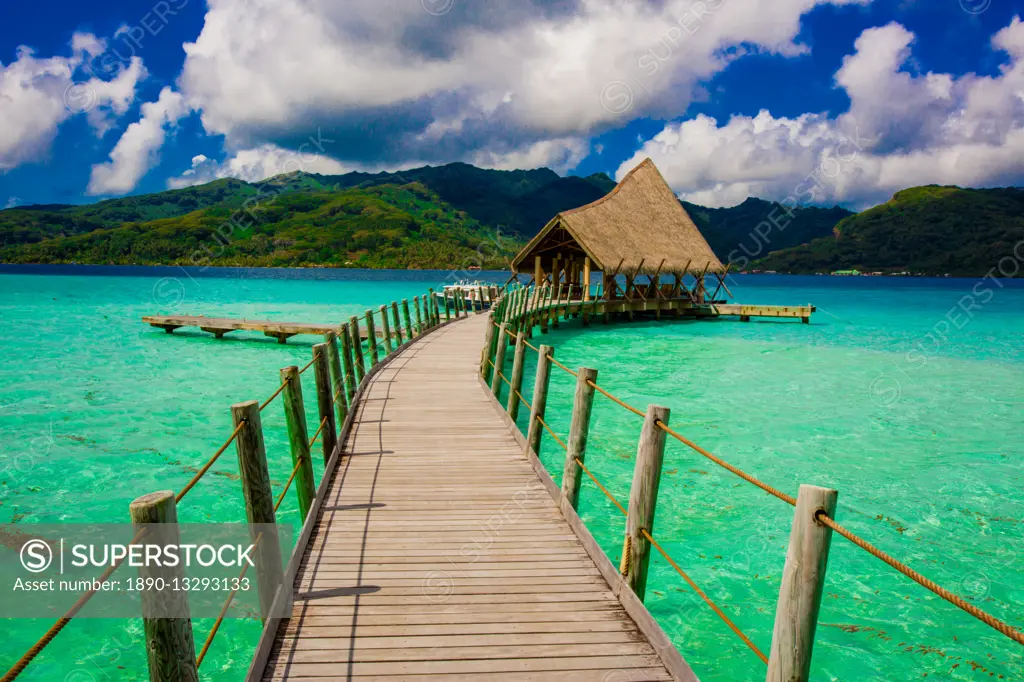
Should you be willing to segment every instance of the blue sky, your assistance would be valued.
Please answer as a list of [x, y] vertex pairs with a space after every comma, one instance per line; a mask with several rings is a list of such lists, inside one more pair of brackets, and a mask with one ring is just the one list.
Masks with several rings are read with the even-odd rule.
[[1024, 185], [1024, 44], [1023, 3], [1004, 0], [637, 0], [629, 4], [612, 0], [363, 0], [277, 0], [97, 0], [89, 3], [41, 0], [8, 4], [0, 32], [0, 204], [75, 203], [184, 186], [230, 175], [252, 181], [290, 170], [335, 173], [464, 161], [494, 168], [552, 167], [563, 173], [620, 175], [649, 155], [682, 198], [708, 205], [734, 205], [748, 196], [857, 207], [878, 203], [903, 187], [934, 182], [975, 186]]

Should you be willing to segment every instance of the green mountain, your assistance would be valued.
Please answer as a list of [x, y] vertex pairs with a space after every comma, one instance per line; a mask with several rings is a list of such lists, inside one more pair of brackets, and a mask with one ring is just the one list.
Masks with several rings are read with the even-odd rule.
[[997, 266], [1002, 258], [1013, 255], [1015, 246], [1024, 238], [1024, 190], [1015, 188], [985, 189], [964, 189], [959, 187], [930, 185], [897, 192], [890, 201], [842, 220], [836, 227], [832, 235], [816, 239], [804, 245], [774, 252], [753, 264], [757, 268], [800, 273], [823, 272], [851, 269], [869, 271], [922, 273], [932, 275], [982, 276]]
[[[210, 265], [264, 267], [301, 266], [427, 268], [468, 267], [503, 268], [520, 243], [499, 237], [496, 231], [446, 203], [420, 183], [386, 185], [340, 190], [283, 190], [277, 196], [265, 196], [246, 212], [238, 198], [182, 215], [100, 229], [0, 249], [0, 261], [18, 263], [69, 263]], [[254, 187], [243, 183], [236, 188], [241, 196], [256, 197]]]
[[[550, 170], [502, 171], [481, 169], [461, 163], [389, 173], [352, 173], [334, 176], [290, 172], [256, 184], [228, 178], [196, 187], [104, 201], [91, 205], [35, 205], [0, 211], [0, 262], [154, 264], [195, 262], [200, 252], [205, 252], [203, 264], [292, 266], [319, 265], [366, 267], [450, 267], [465, 263], [507, 268], [507, 259], [557, 213], [598, 199], [615, 186], [605, 174], [563, 178]], [[221, 228], [234, 214], [244, 226]], [[213, 231], [218, 228], [230, 234], [223, 238]]]
[[726, 208], [707, 208], [685, 201], [681, 202], [716, 254], [723, 263], [732, 263], [735, 270], [743, 270], [750, 261], [773, 251], [802, 244], [831, 233], [836, 224], [854, 213], [843, 208], [797, 207], [790, 209], [777, 202], [771, 202], [756, 198], [749, 198], [740, 205]]

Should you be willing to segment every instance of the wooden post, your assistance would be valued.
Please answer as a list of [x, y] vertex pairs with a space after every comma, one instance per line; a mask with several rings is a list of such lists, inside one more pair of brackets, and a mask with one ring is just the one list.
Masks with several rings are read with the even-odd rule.
[[416, 334], [411, 323], [410, 311], [408, 299], [403, 299], [402, 304], [403, 316], [407, 335], [410, 341], [415, 338]]
[[345, 379], [345, 388], [347, 400], [351, 410], [354, 406], [352, 404], [355, 396], [357, 385], [355, 370], [355, 365], [350, 331], [348, 325], [343, 325], [340, 331], [340, 336], [342, 344], [342, 360], [344, 365]]
[[479, 311], [482, 312], [485, 310], [484, 301], [484, 289], [481, 285], [477, 287], [477, 292], [479, 307]]
[[446, 322], [450, 321], [451, 317], [449, 302], [448, 292], [447, 288], [443, 290], [444, 295], [445, 307], [445, 320]]
[[586, 307], [586, 303], [590, 301], [591, 295], [591, 268], [592, 266], [590, 257], [586, 256], [584, 260], [583, 281], [582, 303], [581, 306], [583, 325], [588, 327], [591, 319]]
[[373, 314], [372, 310], [366, 310], [365, 315], [368, 337], [368, 343], [371, 361], [371, 368], [377, 365], [380, 361]]
[[576, 461], [584, 462], [595, 390], [589, 383], [597, 383], [598, 370], [589, 368], [579, 368], [572, 412], [570, 430], [562, 481], [562, 496], [573, 508], [577, 510], [582, 473], [582, 469]]
[[510, 391], [507, 403], [506, 410], [511, 419], [515, 422], [518, 416], [520, 404], [519, 397], [522, 387], [525, 359], [526, 343], [525, 334], [521, 331], [517, 336], [517, 341], [515, 349]]
[[[320, 437], [325, 465], [330, 458], [336, 447], [338, 435], [333, 406], [333, 395], [331, 390], [327, 348], [325, 344], [318, 344], [313, 347], [315, 361], [313, 366], [317, 396], [319, 421], [317, 425], [324, 424]], [[312, 482], [312, 469], [310, 469], [311, 478]], [[315, 482], [312, 483], [315, 491]]]
[[[258, 401], [249, 401], [232, 405], [231, 410], [235, 428], [243, 421], [247, 424], [239, 433], [235, 440], [246, 515], [249, 524], [264, 524], [259, 547], [254, 560], [258, 581], [260, 607], [264, 620], [272, 611], [272, 606], [277, 588], [283, 584], [283, 566], [279, 541], [275, 527], [276, 519], [274, 507], [275, 502], [268, 469]], [[257, 529], [252, 529], [253, 541], [257, 538]]]
[[436, 297], [433, 288], [428, 288], [428, 295], [424, 302], [424, 305], [428, 328], [434, 328], [438, 323], [438, 319], [436, 313]]
[[387, 355], [389, 355], [393, 352], [394, 346], [393, 340], [387, 313], [387, 306], [381, 304], [379, 311], [382, 317], [382, 333]]
[[548, 333], [549, 319], [550, 311], [549, 306], [553, 285], [546, 285], [543, 289], [542, 293], [539, 297], [536, 316], [538, 320], [542, 335]]
[[562, 296], [565, 284], [559, 283], [551, 318], [553, 327], [558, 329], [559, 325], [559, 308], [561, 304]]
[[290, 366], [280, 370], [281, 383], [286, 383], [282, 396], [293, 467], [299, 466], [294, 483], [296, 487], [300, 514], [304, 522], [315, 496], [315, 485], [308, 442], [309, 438], [300, 377], [297, 366]]
[[545, 415], [546, 401], [550, 379], [551, 357], [554, 353], [554, 347], [540, 344], [539, 349], [534, 389], [532, 397], [530, 420], [527, 431], [527, 445], [539, 456], [540, 452], [543, 428], [538, 419], [543, 419]]
[[817, 521], [816, 514], [821, 510], [834, 519], [838, 494], [836, 490], [807, 485], [800, 485], [777, 607], [766, 682], [807, 682], [819, 610], [824, 587], [832, 530]]
[[417, 334], [422, 335], [425, 330], [423, 324], [423, 317], [421, 314], [420, 296], [415, 296], [414, 301]]
[[488, 383], [491, 377], [490, 368], [490, 360], [492, 359], [496, 344], [496, 328], [494, 324], [494, 319], [493, 314], [488, 318], [487, 328], [485, 334], [485, 344], [483, 350], [483, 355], [480, 366], [480, 376]]
[[[504, 366], [505, 354], [507, 346], [503, 343], [498, 343], [494, 361], [493, 374], [491, 380], [491, 389], [494, 396], [500, 399], [501, 388], [502, 384], [502, 374]], [[505, 338], [507, 326], [506, 323], [502, 323], [498, 332], [501, 338]]]
[[639, 441], [636, 461], [628, 506], [625, 543], [621, 566], [621, 571], [627, 583], [642, 602], [645, 594], [651, 546], [640, 530], [645, 530], [654, 537], [655, 508], [661, 474], [667, 433], [657, 426], [657, 422], [668, 424], [670, 409], [650, 404], [647, 410]]
[[361, 383], [366, 374], [359, 323], [357, 317], [351, 316], [349, 323], [349, 327], [353, 352], [357, 380]]
[[[195, 645], [188, 604], [188, 591], [169, 588], [160, 590], [144, 590], [140, 592], [150, 682], [198, 682]], [[143, 545], [172, 546], [181, 545], [176, 510], [175, 493], [171, 491], [159, 491], [140, 497], [131, 503], [129, 509], [130, 518], [135, 527], [148, 529]], [[167, 585], [182, 584], [185, 578], [184, 568], [180, 563], [173, 567], [162, 565], [153, 566], [141, 565], [138, 569], [139, 579], [163, 580]], [[161, 524], [159, 529], [150, 524]]]
[[404, 340], [400, 317], [399, 314], [397, 302], [392, 302], [391, 307], [392, 315], [395, 328], [395, 333], [398, 345], [400, 346], [404, 344]]
[[344, 378], [338, 345], [338, 339], [334, 331], [327, 331], [325, 335], [330, 372], [333, 381], [331, 394], [336, 410], [336, 425], [339, 429], [344, 425], [348, 410]]

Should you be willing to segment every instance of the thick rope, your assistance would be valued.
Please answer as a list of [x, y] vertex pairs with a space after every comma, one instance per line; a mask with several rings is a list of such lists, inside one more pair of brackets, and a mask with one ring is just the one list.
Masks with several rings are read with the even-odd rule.
[[274, 393], [264, 403], [260, 405], [259, 410], [261, 413], [284, 389], [288, 384], [288, 380], [285, 380]]
[[550, 361], [552, 363], [566, 372], [570, 374], [575, 377], [578, 377], [578, 373], [570, 369], [556, 360], [554, 358], [551, 354], [548, 354], [547, 357]]
[[579, 458], [574, 458], [575, 463], [580, 467], [605, 495], [621, 511], [623, 515], [628, 516], [627, 510], [622, 505], [598, 480], [589, 470]]
[[731, 620], [696, 584], [681, 568], [649, 533], [646, 529], [640, 529], [640, 533], [648, 540], [691, 587], [750, 649], [760, 658], [763, 663], [768, 664], [768, 659], [764, 654]]
[[567, 450], [567, 446], [565, 443], [550, 427], [538, 414], [536, 417], [537, 421], [541, 424], [556, 441], [563, 449]]
[[614, 402], [628, 410], [642, 417], [646, 417], [645, 413], [621, 400], [600, 387], [594, 382], [587, 379], [586, 384], [593, 388]]
[[309, 441], [308, 448], [311, 448], [318, 438], [323, 430], [329, 418], [324, 417], [321, 422], [318, 429], [311, 440]]
[[[205, 658], [233, 600], [239, 588], [235, 587], [231, 591], [222, 608], [219, 615], [207, 636], [201, 649], [197, 656], [196, 665], [198, 669]], [[239, 575], [238, 580], [239, 586], [249, 567], [249, 563], [246, 563]], [[257, 536], [253, 544], [253, 549], [258, 545], [263, 535], [261, 531]]]
[[1010, 626], [1002, 621], [970, 604], [879, 549], [843, 527], [832, 519], [823, 511], [819, 510], [815, 515], [816, 520], [835, 531], [854, 544], [882, 561], [925, 588], [1001, 633], [1020, 644], [1024, 644], [1024, 634], [1019, 630]]
[[290, 476], [276, 502], [275, 501], [274, 511], [277, 512], [281, 505], [299, 469], [303, 463], [301, 459], [296, 464]]
[[320, 356], [319, 352], [314, 353], [313, 359], [306, 365], [301, 369], [298, 372], [299, 375], [303, 374], [307, 370], [318, 360]]
[[243, 420], [238, 425], [227, 441], [218, 450], [176, 496], [175, 501], [177, 505], [185, 496], [198, 482], [206, 473], [235, 439], [247, 422]]
[[[90, 589], [82, 594], [72, 607], [57, 621], [49, 629], [0, 679], [0, 682], [10, 682], [16, 679], [24, 670], [53, 640], [82, 608], [88, 603], [98, 590]], [[120, 566], [124, 559], [120, 559], [106, 569], [97, 580], [95, 584], [102, 586]], [[140, 528], [128, 545], [135, 545], [146, 532], [146, 528]]]
[[658, 427], [692, 449], [743, 479], [751, 483], [779, 499], [784, 501], [793, 506], [796, 506], [796, 499], [764, 483], [758, 479], [729, 464], [681, 435], [660, 421], [655, 422]]
[[526, 401], [526, 400], [518, 390], [516, 390], [515, 393], [518, 398], [521, 402], [524, 405], [532, 412], [532, 407], [530, 403]]

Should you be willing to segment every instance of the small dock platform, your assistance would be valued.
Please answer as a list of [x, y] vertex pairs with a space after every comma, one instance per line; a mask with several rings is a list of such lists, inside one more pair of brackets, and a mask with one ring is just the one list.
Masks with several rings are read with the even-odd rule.
[[[329, 331], [338, 332], [340, 325], [299, 323], [295, 322], [276, 322], [272, 321], [206, 317], [207, 316], [144, 316], [142, 321], [170, 333], [179, 328], [198, 328], [203, 331], [214, 334], [219, 340], [232, 331], [255, 331], [264, 333], [268, 337], [276, 338], [282, 345], [289, 338], [300, 334], [322, 336]], [[361, 329], [361, 338], [367, 339], [366, 329]], [[377, 337], [382, 336], [378, 331]]]

